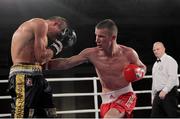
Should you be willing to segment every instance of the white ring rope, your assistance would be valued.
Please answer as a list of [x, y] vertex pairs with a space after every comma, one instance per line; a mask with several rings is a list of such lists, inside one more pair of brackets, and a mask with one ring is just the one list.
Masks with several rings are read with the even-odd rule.
[[[98, 109], [98, 97], [101, 93], [102, 92], [97, 92], [97, 80], [99, 80], [99, 78], [97, 77], [87, 77], [85, 78], [47, 78], [47, 81], [50, 82], [68, 81], [84, 81], [91, 80], [93, 81], [93, 85], [94, 89], [93, 93], [61, 93], [53, 94], [54, 99], [55, 98], [60, 97], [67, 97], [84, 96], [94, 96], [94, 109], [75, 110], [58, 111], [57, 110], [57, 114], [62, 114], [79, 113], [90, 113], [94, 112], [95, 114], [95, 118], [99, 118], [99, 114], [97, 113], [101, 110]], [[151, 106], [144, 106], [140, 107], [135, 107], [134, 111], [135, 110], [141, 110], [150, 109], [153, 107]], [[136, 91], [134, 92], [138, 94], [151, 93], [151, 90], [144, 90], [142, 91]], [[0, 100], [3, 99], [11, 99], [11, 97], [9, 96], [0, 96]], [[10, 116], [10, 113], [6, 113], [8, 114], [0, 114], [0, 117], [5, 117]], [[0, 80], [0, 83], [8, 83], [8, 80]], [[147, 75], [143, 78], [149, 79], [147, 78], [152, 78], [152, 75]], [[177, 76], [180, 77], [180, 74]], [[180, 89], [177, 90], [180, 92]], [[180, 105], [177, 106], [180, 107]]]

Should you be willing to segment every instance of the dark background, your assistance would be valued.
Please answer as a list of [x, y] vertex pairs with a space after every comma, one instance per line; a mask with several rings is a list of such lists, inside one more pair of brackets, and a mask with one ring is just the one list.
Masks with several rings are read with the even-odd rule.
[[[102, 20], [109, 18], [113, 20], [117, 23], [119, 29], [119, 33], [117, 42], [124, 45], [134, 48], [138, 53], [140, 58], [143, 62], [147, 66], [148, 70], [147, 74], [151, 74], [151, 69], [153, 64], [155, 60], [152, 50], [152, 46], [155, 41], [161, 41], [165, 44], [167, 53], [174, 57], [177, 61], [179, 65], [180, 61], [180, 56], [178, 51], [180, 50], [179, 43], [180, 45], [180, 0], [0, 0], [0, 79], [7, 79], [8, 77], [9, 69], [12, 64], [10, 51], [11, 39], [13, 32], [17, 29], [19, 25], [25, 21], [36, 17], [43, 18], [47, 18], [53, 16], [60, 16], [64, 17], [68, 19], [71, 25], [75, 30], [78, 37], [78, 41], [75, 46], [61, 53], [59, 57], [66, 57], [77, 54], [85, 48], [95, 46], [95, 41], [94, 28], [97, 23]], [[86, 63], [65, 71], [48, 71], [44, 72], [46, 77], [87, 77], [96, 76], [94, 68], [91, 63]], [[150, 89], [151, 85], [151, 80], [146, 80], [133, 84], [134, 90]], [[89, 83], [71, 83], [73, 91], [79, 91], [79, 86], [86, 87], [83, 91], [90, 90], [92, 89], [92, 86], [88, 86]], [[61, 83], [57, 86], [52, 86], [61, 88], [57, 90], [63, 90], [62, 86], [65, 87], [68, 85], [65, 83]], [[5, 90], [6, 86], [1, 86], [3, 87], [0, 91], [1, 95], [6, 95]], [[86, 101], [86, 99], [74, 99], [77, 107], [79, 106], [78, 102], [83, 100]], [[136, 113], [135, 117], [148, 117], [148, 115], [141, 116]], [[150, 106], [150, 95], [144, 97], [148, 97], [148, 103]], [[143, 104], [142, 102], [138, 102], [139, 106]], [[143, 100], [140, 95], [139, 101]]]

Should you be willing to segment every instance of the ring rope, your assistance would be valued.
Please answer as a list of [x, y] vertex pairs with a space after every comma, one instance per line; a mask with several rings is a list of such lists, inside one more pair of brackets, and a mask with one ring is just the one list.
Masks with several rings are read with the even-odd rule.
[[[101, 111], [98, 108], [98, 100], [97, 95], [98, 97], [101, 93], [102, 92], [97, 92], [97, 80], [99, 80], [99, 78], [97, 77], [86, 77], [84, 78], [47, 78], [48, 83], [49, 82], [66, 81], [82, 81], [93, 80], [94, 92], [92, 93], [61, 93], [53, 94], [54, 99], [55, 98], [60, 97], [64, 97], [81, 96], [94, 96], [94, 105], [95, 109], [91, 109], [75, 110], [58, 111], [57, 110], [57, 114], [62, 114], [79, 113], [92, 113], [92, 112], [96, 113], [95, 117], [98, 118], [99, 118], [98, 112]], [[135, 110], [139, 110], [150, 109], [153, 107], [151, 106], [143, 106], [139, 107], [135, 107], [134, 111]], [[135, 91], [135, 93], [140, 94], [147, 93], [151, 93], [151, 90], [144, 90], [142, 91]], [[0, 96], [0, 100], [3, 99], [11, 99], [11, 97], [9, 96]], [[10, 113], [5, 113], [7, 114], [0, 114], [0, 117], [5, 117], [10, 116]], [[8, 80], [0, 80], [0, 83], [8, 83]], [[149, 79], [147, 78], [152, 78], [152, 75], [147, 75], [143, 78]], [[178, 89], [178, 92], [180, 92], [180, 89]], [[180, 74], [177, 76], [180, 77]], [[177, 106], [180, 107], [180, 105]]]

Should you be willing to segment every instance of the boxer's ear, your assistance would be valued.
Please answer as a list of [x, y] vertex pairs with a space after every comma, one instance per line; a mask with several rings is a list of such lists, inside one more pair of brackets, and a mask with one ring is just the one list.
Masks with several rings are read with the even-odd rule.
[[116, 40], [116, 36], [114, 35], [112, 35], [112, 41], [115, 40]]

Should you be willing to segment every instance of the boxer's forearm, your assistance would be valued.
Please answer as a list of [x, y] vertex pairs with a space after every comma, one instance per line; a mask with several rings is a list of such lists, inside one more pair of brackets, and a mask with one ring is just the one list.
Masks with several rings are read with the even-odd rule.
[[57, 58], [59, 59], [54, 59], [50, 61], [49, 61], [47, 65], [48, 65], [48, 70], [61, 70], [68, 69], [69, 65], [68, 67], [68, 62], [67, 58]]
[[85, 62], [89, 61], [89, 49], [86, 49], [82, 51], [77, 55], [72, 56], [68, 58], [62, 58], [52, 59], [52, 60], [48, 62], [48, 69], [52, 70], [50, 69], [57, 70], [61, 70], [68, 69], [81, 64]]
[[88, 58], [81, 54], [77, 55], [75, 55], [71, 57], [67, 58], [60, 58], [54, 59], [48, 62], [48, 69], [61, 70], [68, 69], [81, 64], [89, 60], [88, 59]]
[[50, 61], [52, 59], [53, 55], [53, 54], [52, 50], [48, 49], [47, 48], [46, 52], [40, 54], [43, 54], [41, 55], [39, 63], [41, 63], [41, 65], [46, 63]]

